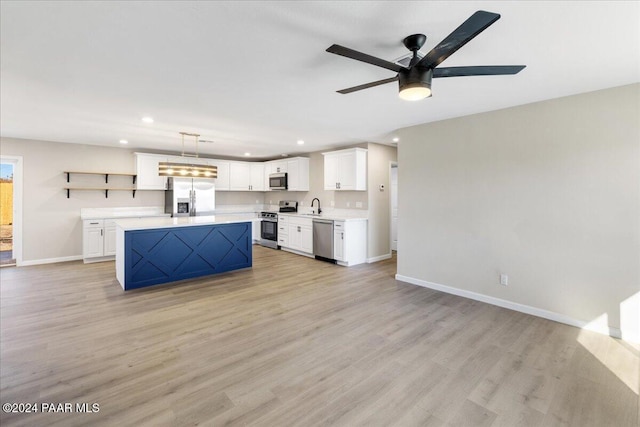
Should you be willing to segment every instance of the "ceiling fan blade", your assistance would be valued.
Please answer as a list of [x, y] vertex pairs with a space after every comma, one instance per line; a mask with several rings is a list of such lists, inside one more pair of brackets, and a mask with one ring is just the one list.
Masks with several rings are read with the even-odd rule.
[[452, 67], [444, 67], [436, 68], [433, 72], [433, 77], [436, 78], [448, 77], [469, 76], [494, 75], [509, 75], [516, 74], [526, 67], [525, 65], [513, 65], [511, 66], [474, 66]]
[[326, 51], [331, 53], [343, 56], [363, 62], [378, 66], [392, 71], [399, 72], [405, 68], [399, 65], [379, 58], [344, 47], [336, 44], [330, 46]]
[[346, 94], [365, 89], [377, 86], [399, 80], [397, 76], [395, 77], [381, 80], [349, 88], [340, 90], [336, 92], [343, 94]]
[[435, 47], [420, 61], [415, 65], [428, 68], [434, 68], [483, 31], [500, 18], [500, 14], [484, 11], [477, 11], [457, 28]]

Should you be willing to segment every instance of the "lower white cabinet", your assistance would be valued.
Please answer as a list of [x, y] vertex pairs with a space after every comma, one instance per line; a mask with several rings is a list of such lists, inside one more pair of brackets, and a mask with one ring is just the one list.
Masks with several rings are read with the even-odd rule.
[[254, 243], [260, 241], [261, 237], [261, 221], [254, 221], [252, 224], [252, 240]]
[[83, 259], [85, 263], [91, 262], [102, 261], [106, 260], [105, 257], [114, 258], [116, 251], [116, 228], [114, 220], [95, 219], [97, 220], [83, 220]]
[[[311, 218], [287, 217], [279, 216], [278, 238], [280, 246], [297, 251], [309, 254], [313, 254], [313, 226]], [[280, 221], [281, 217], [285, 219], [281, 223]]]
[[350, 266], [365, 263], [367, 259], [367, 220], [351, 220], [349, 221], [334, 221], [334, 257], [339, 265]]

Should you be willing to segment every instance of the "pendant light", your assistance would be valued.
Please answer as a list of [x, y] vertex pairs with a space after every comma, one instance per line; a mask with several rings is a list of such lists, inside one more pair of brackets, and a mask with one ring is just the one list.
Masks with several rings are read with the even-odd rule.
[[[189, 162], [187, 158], [190, 157], [198, 158], [198, 148], [199, 134], [180, 132], [182, 140], [182, 156], [185, 160], [185, 162], [159, 162], [159, 176], [181, 177], [196, 178], [206, 178], [213, 179], [217, 178], [217, 167], [215, 166], [203, 164], [194, 164], [193, 162]], [[195, 155], [185, 155], [185, 136], [194, 137], [196, 146]]]

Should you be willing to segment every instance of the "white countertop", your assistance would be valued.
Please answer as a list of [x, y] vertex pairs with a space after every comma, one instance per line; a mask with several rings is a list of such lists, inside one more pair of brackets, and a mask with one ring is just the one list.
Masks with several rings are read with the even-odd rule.
[[255, 212], [250, 214], [219, 215], [188, 217], [161, 217], [124, 219], [116, 220], [116, 225], [126, 231], [136, 230], [181, 227], [192, 226], [210, 225], [260, 221]]
[[338, 221], [356, 221], [369, 220], [365, 215], [356, 213], [350, 214], [330, 212], [330, 213], [318, 215], [313, 215], [297, 213], [278, 213], [279, 216], [287, 216], [303, 218], [316, 219], [322, 219]]
[[95, 219], [106, 219], [129, 218], [157, 216], [165, 217], [170, 216], [170, 214], [166, 214], [163, 207], [117, 207], [115, 208], [82, 208], [80, 216], [82, 220]]

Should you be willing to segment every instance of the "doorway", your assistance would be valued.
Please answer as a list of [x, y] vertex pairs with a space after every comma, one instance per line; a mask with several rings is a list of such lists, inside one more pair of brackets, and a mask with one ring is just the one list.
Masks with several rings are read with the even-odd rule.
[[392, 163], [390, 169], [390, 197], [391, 237], [391, 251], [397, 251], [398, 235], [398, 225], [397, 227], [398, 220], [398, 163]]
[[0, 267], [13, 266], [20, 264], [22, 260], [21, 243], [21, 237], [22, 183], [22, 158], [11, 156], [0, 156]]

